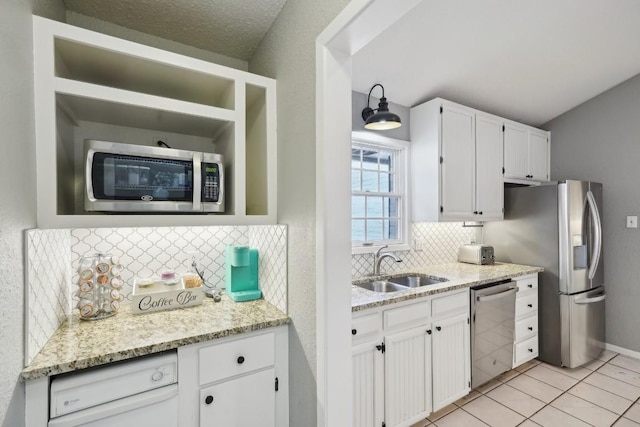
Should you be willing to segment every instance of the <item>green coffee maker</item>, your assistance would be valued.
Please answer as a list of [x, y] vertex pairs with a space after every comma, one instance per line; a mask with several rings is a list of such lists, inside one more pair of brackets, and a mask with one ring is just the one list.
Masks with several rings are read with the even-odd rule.
[[262, 293], [259, 288], [258, 267], [258, 250], [244, 246], [234, 246], [228, 245], [225, 251], [225, 273], [226, 293], [236, 302], [248, 301], [258, 299], [262, 297]]

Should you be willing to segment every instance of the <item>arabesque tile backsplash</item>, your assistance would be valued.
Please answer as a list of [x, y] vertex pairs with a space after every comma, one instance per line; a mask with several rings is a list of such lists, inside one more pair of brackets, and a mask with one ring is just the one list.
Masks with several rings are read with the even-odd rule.
[[132, 228], [107, 228], [48, 230], [27, 230], [28, 298], [26, 365], [33, 358], [69, 314], [73, 312], [76, 300], [73, 294], [77, 289], [78, 267], [82, 256], [98, 253], [107, 254], [119, 257], [123, 268], [121, 276], [125, 283], [121, 293], [130, 300], [134, 278], [156, 276], [164, 269], [172, 269], [179, 273], [189, 271], [193, 258], [203, 272], [206, 286], [224, 287], [225, 263], [224, 250], [227, 245], [246, 245], [259, 249], [259, 274], [260, 286], [265, 299], [286, 313], [287, 306], [287, 229], [284, 225], [263, 226], [146, 227]]
[[[477, 228], [471, 227], [462, 227], [463, 223], [413, 223], [411, 227], [413, 248], [418, 241], [422, 247], [422, 250], [413, 249], [406, 251], [393, 252], [402, 259], [401, 263], [384, 260], [382, 266], [382, 272], [392, 272], [402, 270], [408, 270], [422, 266], [453, 262], [457, 260], [458, 247], [476, 240]], [[371, 274], [373, 267], [373, 254], [360, 254], [352, 256], [352, 278], [361, 277]]]

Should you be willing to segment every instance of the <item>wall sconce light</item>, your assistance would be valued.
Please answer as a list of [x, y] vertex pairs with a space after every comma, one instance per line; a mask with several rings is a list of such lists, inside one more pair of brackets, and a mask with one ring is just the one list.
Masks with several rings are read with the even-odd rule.
[[[362, 117], [365, 122], [364, 129], [375, 130], [388, 130], [397, 128], [401, 126], [401, 121], [399, 116], [389, 111], [387, 101], [384, 95], [384, 87], [380, 84], [375, 84], [370, 90], [367, 101], [367, 107], [362, 110]], [[382, 87], [382, 96], [376, 110], [370, 108], [370, 99], [371, 93], [376, 86]]]

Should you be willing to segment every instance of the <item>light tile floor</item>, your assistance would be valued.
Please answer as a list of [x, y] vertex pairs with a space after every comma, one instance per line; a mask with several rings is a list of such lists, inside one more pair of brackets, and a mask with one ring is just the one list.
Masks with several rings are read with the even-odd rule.
[[431, 415], [423, 421], [416, 423], [411, 427], [488, 427], [537, 427], [582, 427], [586, 426], [603, 427], [611, 426], [622, 427], [640, 427], [640, 360], [605, 350], [598, 360], [576, 369], [563, 369], [534, 360], [504, 374], [472, 391], [469, 395]]

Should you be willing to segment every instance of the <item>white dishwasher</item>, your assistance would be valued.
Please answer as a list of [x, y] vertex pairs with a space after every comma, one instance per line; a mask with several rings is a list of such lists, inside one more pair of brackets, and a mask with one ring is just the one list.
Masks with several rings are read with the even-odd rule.
[[116, 426], [121, 427], [142, 427], [146, 426], [163, 427], [178, 427], [178, 417], [177, 354], [173, 352], [118, 364], [81, 373], [54, 378], [51, 383], [50, 394], [50, 414], [49, 427], [75, 427], [79, 426], [96, 427]]

